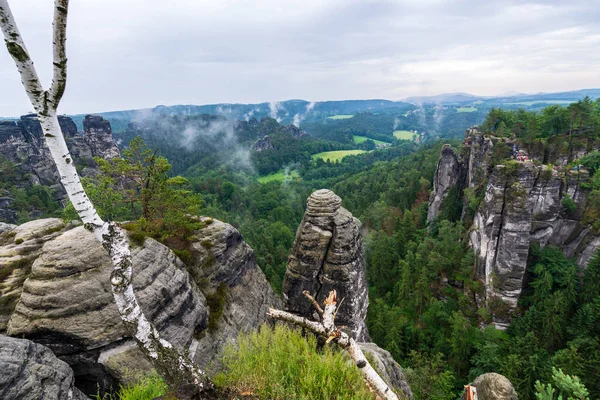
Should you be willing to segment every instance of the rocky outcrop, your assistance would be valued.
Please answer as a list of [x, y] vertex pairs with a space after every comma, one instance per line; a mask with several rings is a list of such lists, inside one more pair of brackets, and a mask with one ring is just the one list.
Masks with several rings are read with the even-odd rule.
[[308, 134], [301, 129], [295, 125], [289, 125], [284, 128], [284, 133], [285, 133], [295, 138], [298, 138], [303, 136], [307, 136]]
[[[476, 388], [477, 400], [517, 400], [518, 396], [511, 382], [505, 377], [496, 373], [486, 373], [476, 378], [473, 382], [468, 385]], [[466, 399], [466, 394], [463, 393], [462, 399]]]
[[269, 136], [265, 135], [262, 139], [259, 139], [255, 142], [253, 147], [255, 151], [261, 151], [270, 150], [274, 148], [274, 147]]
[[[115, 305], [110, 284], [110, 259], [101, 245], [90, 232], [80, 226], [62, 232], [46, 241], [30, 267], [31, 271], [24, 283], [19, 300], [9, 319], [7, 333], [14, 336], [25, 337], [47, 346], [60, 358], [70, 364], [75, 373], [78, 386], [87, 393], [96, 393], [98, 383], [103, 391], [116, 385], [127, 369], [131, 371], [149, 369], [149, 365], [138, 352], [122, 324]], [[190, 279], [182, 262], [168, 248], [148, 237], [142, 246], [131, 249], [135, 270], [133, 284], [139, 302], [147, 317], [152, 320], [163, 336], [177, 347], [187, 349], [192, 342], [194, 333], [205, 328], [207, 324], [207, 313], [204, 296]], [[23, 244], [35, 239], [26, 239]]]
[[[17, 187], [24, 187], [36, 185], [43, 185], [51, 188], [54, 192], [55, 200], [64, 204], [66, 197], [66, 193], [60, 183], [58, 172], [43, 138], [41, 126], [36, 116], [32, 114], [21, 117], [16, 123], [3, 121], [0, 125], [0, 156], [14, 164], [21, 175], [21, 179], [15, 183]], [[81, 176], [92, 176], [98, 173], [93, 157], [97, 156], [108, 159], [121, 155], [113, 140], [110, 125], [107, 121], [97, 116], [87, 116], [84, 120], [84, 130], [83, 135], [79, 134], [75, 124], [69, 117], [59, 116], [59, 123], [64, 134], [67, 144], [75, 162], [80, 168]], [[3, 218], [3, 222], [15, 223], [16, 219], [16, 213], [12, 212], [11, 213], [10, 202], [0, 204], [0, 214]]]
[[443, 200], [447, 197], [448, 193], [452, 188], [456, 188], [460, 181], [460, 171], [458, 159], [454, 151], [450, 145], [444, 145], [441, 151], [441, 155], [438, 164], [434, 178], [433, 185], [433, 189], [429, 202], [429, 206], [427, 219], [431, 222], [439, 215], [440, 210]]
[[288, 261], [282, 292], [285, 310], [313, 319], [314, 311], [302, 292], [307, 289], [321, 304], [330, 291], [335, 289], [339, 298], [345, 298], [337, 314], [336, 321], [337, 325], [344, 326], [357, 341], [368, 341], [369, 337], [365, 321], [368, 304], [368, 289], [366, 281], [364, 251], [360, 230], [361, 226], [360, 222], [341, 206], [341, 199], [331, 191], [323, 189], [315, 192], [308, 198], [306, 211], [297, 233]]
[[240, 233], [230, 225], [214, 219], [205, 217], [201, 219], [205, 226], [193, 234], [191, 246], [192, 260], [188, 262], [188, 268], [195, 281], [207, 298], [210, 316], [208, 327], [197, 335], [190, 349], [195, 361], [202, 366], [207, 366], [221, 350], [225, 344], [233, 342], [240, 332], [247, 332], [260, 326], [267, 321], [266, 314], [269, 307], [281, 308], [281, 303], [257, 264], [254, 252], [244, 241]]
[[84, 117], [83, 124], [83, 135], [85, 142], [89, 147], [93, 156], [109, 159], [121, 156], [120, 152], [113, 140], [112, 131], [110, 123], [102, 117], [98, 115], [88, 115]]
[[371, 357], [376, 362], [373, 366], [388, 385], [396, 389], [397, 394], [400, 390], [404, 395], [404, 399], [413, 399], [413, 394], [402, 368], [393, 358], [389, 352], [379, 347], [374, 343], [359, 343], [360, 348], [366, 355]]
[[[532, 147], [534, 153], [529, 161], [521, 162], [512, 159], [514, 141], [482, 134], [478, 129], [472, 128], [466, 131], [465, 143], [458, 158], [446, 145], [442, 150], [430, 203], [429, 221], [439, 214], [440, 201], [453, 186], [460, 193], [470, 189], [472, 197], [480, 193], [482, 199], [475, 210], [467, 211], [469, 200], [463, 195], [463, 221], [473, 220], [470, 232], [470, 242], [475, 254], [475, 275], [485, 283], [486, 292], [485, 301], [492, 310], [494, 322], [500, 327], [506, 327], [527, 281], [526, 269], [530, 246], [534, 243], [544, 246], [549, 244], [561, 247], [566, 257], [575, 257], [580, 267], [584, 267], [600, 243], [600, 239], [592, 233], [584, 220], [589, 191], [585, 187], [590, 175], [584, 170], [575, 171], [541, 164], [542, 158], [546, 163], [555, 161], [548, 158], [551, 153]], [[586, 153], [575, 151], [558, 160], [559, 164]], [[574, 207], [567, 208], [564, 203], [573, 200]], [[439, 176], [447, 178], [440, 182]]]
[[[60, 219], [45, 219], [31, 222], [8, 230], [0, 236], [0, 288], [3, 301], [0, 307], [0, 330], [15, 336], [28, 338], [49, 347], [74, 370], [77, 386], [86, 393], [96, 394], [98, 384], [102, 393], [126, 382], [140, 372], [145, 373], [152, 368], [124, 329], [116, 308], [110, 286], [110, 259], [93, 235], [80, 226], [66, 225]], [[152, 320], [164, 337], [176, 346], [188, 352], [203, 367], [211, 365], [225, 343], [234, 342], [239, 332], [253, 330], [265, 323], [267, 310], [270, 306], [281, 308], [280, 302], [257, 265], [253, 251], [231, 225], [208, 218], [202, 218], [204, 227], [194, 232], [188, 243], [188, 250], [181, 253], [187, 265], [166, 246], [148, 237], [141, 245], [133, 245], [134, 286], [139, 302], [147, 317]]]
[[10, 318], [21, 295], [23, 284], [25, 280], [29, 275], [34, 260], [39, 257], [43, 244], [59, 235], [65, 225], [62, 220], [55, 218], [31, 221], [17, 227], [8, 227], [0, 236], [0, 281], [0, 299], [0, 333], [5, 333]]
[[24, 339], [19, 339], [0, 335], [0, 385], [0, 398], [7, 400], [62, 400], [66, 399], [79, 400], [88, 399], [74, 385], [74, 379], [73, 372], [68, 364], [58, 359], [51, 350], [43, 346]]

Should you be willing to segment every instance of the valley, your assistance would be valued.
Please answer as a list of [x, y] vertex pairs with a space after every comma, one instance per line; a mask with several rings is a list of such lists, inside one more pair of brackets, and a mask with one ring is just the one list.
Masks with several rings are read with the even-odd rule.
[[[429, 399], [426, 390], [451, 400], [461, 386], [486, 372], [499, 372], [510, 380], [522, 399], [535, 399], [534, 381], [551, 375], [553, 367], [578, 376], [591, 393], [597, 393], [597, 367], [598, 285], [600, 237], [597, 174], [600, 144], [598, 103], [588, 98], [568, 106], [578, 114], [573, 125], [565, 108], [555, 105], [538, 111], [491, 109], [477, 129], [464, 124], [462, 137], [427, 132], [418, 143], [413, 140], [415, 130], [424, 128], [412, 112], [407, 115], [359, 113], [349, 118], [308, 122], [301, 127], [283, 124], [272, 118], [235, 120], [219, 115], [160, 115], [130, 123], [121, 132], [113, 132], [108, 121], [99, 116], [85, 116], [82, 131], [68, 117], [61, 117], [76, 164], [81, 166], [86, 190], [102, 214], [116, 220], [138, 221], [127, 224], [132, 240], [168, 247], [187, 265], [210, 265], [197, 246], [185, 238], [192, 233], [203, 243], [202, 224], [186, 222], [181, 213], [207, 216], [237, 229], [251, 248], [264, 280], [259, 289], [273, 298], [293, 289], [287, 277], [294, 252], [298, 226], [307, 221], [306, 201], [317, 188], [330, 188], [359, 223], [364, 242], [364, 267], [369, 304], [365, 319], [370, 338], [403, 366], [415, 399]], [[59, 187], [50, 185], [53, 167], [38, 156], [45, 151], [33, 116], [0, 124], [3, 177], [1, 181], [7, 197], [0, 210], [5, 222], [18, 224], [45, 217], [75, 219], [71, 205], [63, 209], [64, 196]], [[0, 310], [0, 321], [17, 333], [16, 316], [21, 283], [28, 277], [30, 264], [10, 259], [4, 264], [0, 282], [4, 302]], [[140, 175], [124, 172], [117, 162], [123, 156], [128, 166], [145, 159], [139, 168], [148, 168], [158, 161], [161, 193], [146, 212], [133, 187], [121, 183]], [[209, 305], [208, 326], [217, 327], [225, 308], [215, 298], [222, 288], [199, 283]], [[459, 113], [448, 107], [449, 115], [473, 115], [480, 111]], [[106, 382], [121, 378], [112, 369]], [[89, 391], [88, 382], [79, 377], [79, 386]], [[8, 246], [20, 246], [7, 235]], [[73, 227], [60, 227], [67, 237]], [[241, 300], [230, 298], [231, 306]], [[392, 129], [401, 124], [408, 129]]]

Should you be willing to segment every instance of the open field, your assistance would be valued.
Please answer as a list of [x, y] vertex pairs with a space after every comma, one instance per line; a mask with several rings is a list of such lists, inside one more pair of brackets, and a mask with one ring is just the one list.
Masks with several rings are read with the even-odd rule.
[[462, 112], [473, 112], [477, 111], [477, 108], [473, 107], [459, 107], [458, 109], [457, 107], [457, 112], [461, 113]]
[[355, 115], [335, 115], [327, 117], [327, 119], [337, 120], [344, 119], [349, 119], [353, 117]]
[[393, 136], [397, 139], [404, 140], [413, 140], [413, 135], [414, 137], [415, 133], [410, 131], [404, 130], [397, 130], [393, 132]]
[[355, 155], [367, 152], [363, 150], [342, 150], [340, 151], [333, 151], [318, 153], [311, 156], [313, 160], [320, 158], [326, 161], [329, 160], [333, 162], [340, 161], [345, 157], [351, 155]]
[[297, 178], [300, 176], [298, 172], [299, 171], [293, 170], [286, 176], [283, 170], [278, 171], [278, 172], [263, 176], [258, 177], [257, 181], [262, 184], [270, 182], [277, 181], [281, 182], [283, 181], [287, 178], [288, 179], [292, 179]]
[[519, 105], [530, 106], [534, 104], [554, 104], [567, 105], [572, 103], [576, 101], [566, 100], [538, 100], [536, 101], [527, 101], [521, 102], [505, 103], [508, 105]]
[[364, 142], [369, 139], [373, 141], [376, 144], [390, 144], [390, 142], [387, 142], [379, 140], [369, 138], [365, 136], [353, 135], [353, 139], [355, 144], [359, 144]]

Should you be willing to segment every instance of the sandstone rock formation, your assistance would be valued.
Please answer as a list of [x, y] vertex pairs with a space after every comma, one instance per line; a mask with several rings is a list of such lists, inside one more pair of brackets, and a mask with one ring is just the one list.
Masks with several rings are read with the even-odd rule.
[[442, 149], [441, 154], [433, 181], [433, 189], [429, 203], [428, 216], [428, 221], [432, 221], [439, 215], [440, 207], [443, 201], [447, 196], [450, 189], [454, 187], [458, 184], [460, 177], [458, 160], [454, 151], [450, 145], [444, 145]]
[[284, 132], [295, 138], [298, 138], [303, 136], [307, 136], [308, 134], [298, 127], [294, 125], [289, 125], [284, 128]]
[[[476, 256], [475, 275], [486, 284], [486, 302], [495, 304], [494, 321], [499, 327], [505, 327], [510, 320], [509, 315], [514, 311], [526, 281], [526, 270], [530, 244], [536, 243], [542, 246], [549, 244], [559, 246], [567, 257], [576, 257], [579, 267], [584, 268], [593, 253], [600, 244], [600, 238], [592, 234], [589, 227], [583, 220], [589, 193], [585, 186], [590, 176], [586, 170], [575, 171], [538, 164], [545, 162], [564, 164], [584, 154], [583, 149], [574, 147], [571, 152], [562, 153], [557, 160], [553, 158], [554, 144], [548, 149], [531, 148], [531, 158], [538, 161], [537, 165], [532, 161], [523, 162], [509, 161], [514, 141], [482, 134], [478, 129], [472, 128], [466, 131], [464, 146], [459, 157], [445, 145], [442, 151], [430, 203], [428, 220], [432, 221], [439, 213], [440, 202], [453, 186], [460, 192], [469, 191], [482, 193], [483, 199], [471, 216], [474, 225], [470, 231], [470, 242]], [[568, 210], [562, 201], [567, 197], [573, 199], [575, 210]], [[467, 217], [468, 198], [464, 195], [463, 220]], [[594, 149], [590, 143], [588, 149]]]
[[[138, 372], [146, 373], [151, 367], [124, 330], [112, 296], [109, 278], [111, 270], [110, 261], [105, 251], [92, 235], [81, 226], [67, 225], [57, 218], [31, 222], [11, 229], [0, 236], [0, 289], [3, 299], [10, 299], [0, 307], [0, 330], [11, 335], [28, 338], [51, 348], [57, 356], [73, 368], [77, 386], [86, 393], [95, 394], [99, 385], [102, 392], [126, 382]], [[280, 302], [257, 265], [253, 251], [232, 226], [209, 218], [202, 218], [206, 227], [195, 232], [190, 243], [190, 252], [185, 264], [167, 247], [151, 238], [146, 238], [143, 245], [132, 248], [134, 271], [134, 288], [144, 312], [155, 324], [163, 336], [176, 346], [188, 350], [199, 364], [206, 366], [212, 362], [225, 343], [234, 341], [239, 332], [257, 328], [265, 322], [268, 306], [281, 307]]]
[[21, 295], [23, 284], [25, 280], [29, 275], [34, 260], [40, 255], [43, 244], [59, 235], [64, 225], [62, 220], [55, 218], [31, 221], [22, 225], [8, 229], [0, 235], [0, 291], [0, 327], [0, 333], [5, 333], [10, 318]]
[[188, 268], [194, 280], [208, 299], [210, 316], [209, 327], [197, 335], [192, 346], [191, 353], [195, 361], [202, 366], [209, 364], [227, 343], [233, 342], [240, 332], [247, 332], [260, 326], [266, 321], [266, 314], [269, 307], [281, 308], [281, 302], [272, 289], [256, 262], [254, 251], [244, 241], [240, 233], [230, 225], [214, 219], [202, 217], [205, 227], [195, 232], [192, 239], [191, 250], [193, 261], [188, 263]]
[[365, 321], [368, 304], [368, 289], [366, 280], [364, 250], [360, 231], [361, 227], [360, 221], [341, 206], [341, 199], [331, 191], [323, 189], [315, 192], [308, 198], [306, 211], [297, 233], [288, 261], [282, 292], [285, 310], [313, 319], [314, 310], [302, 293], [306, 289], [321, 303], [331, 290], [337, 290], [338, 298], [345, 299], [341, 305], [336, 318], [337, 326], [345, 326], [351, 335], [358, 341], [368, 341], [369, 337]]
[[[47, 186], [54, 190], [55, 201], [64, 202], [66, 198], [66, 193], [59, 181], [58, 173], [42, 136], [41, 126], [36, 116], [32, 114], [23, 116], [17, 122], [3, 121], [0, 125], [0, 156], [15, 164], [22, 176], [22, 180], [16, 183], [17, 188], [37, 185]], [[80, 135], [75, 124], [69, 117], [59, 116], [59, 122], [74, 161], [80, 166], [82, 176], [92, 176], [98, 173], [93, 157], [97, 156], [108, 159], [119, 156], [120, 152], [113, 140], [110, 125], [107, 121], [98, 116], [86, 116], [84, 120], [84, 133]], [[0, 215], [4, 222], [15, 223], [17, 214], [10, 212], [10, 202], [0, 204]]]
[[359, 343], [360, 348], [366, 355], [370, 355], [375, 362], [373, 366], [388, 385], [396, 389], [396, 393], [402, 392], [406, 399], [413, 399], [413, 394], [402, 368], [393, 358], [389, 352], [379, 347], [373, 343]]
[[0, 388], [0, 398], [8, 400], [14, 399], [25, 400], [62, 400], [66, 399], [79, 400], [88, 399], [74, 385], [74, 379], [73, 372], [69, 366], [54, 355], [51, 350], [43, 346], [24, 339], [19, 339], [0, 335]]
[[259, 139], [255, 142], [253, 147], [255, 151], [263, 151], [273, 149], [274, 147], [269, 136], [265, 135], [262, 139]]
[[[476, 388], [478, 400], [517, 400], [518, 396], [511, 382], [505, 377], [496, 373], [486, 373], [476, 378], [469, 386], [473, 386]], [[465, 399], [465, 394], [463, 394], [462, 399]]]
[[[9, 319], [7, 333], [14, 336], [25, 337], [47, 346], [58, 356], [71, 365], [75, 372], [78, 386], [88, 393], [95, 393], [97, 383], [106, 391], [125, 373], [124, 368], [139, 369], [149, 368], [148, 362], [140, 366], [135, 364], [141, 357], [134, 357], [137, 350], [128, 337], [114, 304], [110, 283], [110, 259], [93, 235], [81, 226], [66, 231], [46, 242], [31, 267], [31, 272], [25, 281], [19, 301]], [[148, 318], [152, 320], [164, 337], [176, 346], [186, 349], [191, 344], [195, 331], [203, 330], [208, 322], [204, 296], [190, 280], [183, 264], [168, 248], [152, 239], [147, 238], [142, 246], [132, 249], [133, 262], [135, 270], [133, 283], [140, 303]], [[124, 365], [118, 362], [124, 352], [128, 353], [129, 364]]]

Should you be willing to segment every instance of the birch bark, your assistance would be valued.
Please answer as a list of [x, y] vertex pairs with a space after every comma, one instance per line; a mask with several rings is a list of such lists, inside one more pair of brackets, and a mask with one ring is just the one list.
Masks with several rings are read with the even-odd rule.
[[3, 32], [6, 46], [16, 65], [26, 92], [38, 116], [43, 132], [45, 142], [56, 165], [62, 183], [72, 204], [87, 229], [93, 232], [95, 236], [103, 245], [110, 255], [113, 267], [111, 278], [112, 290], [117, 307], [125, 327], [138, 344], [140, 348], [169, 385], [175, 387], [183, 383], [192, 383], [198, 385], [200, 389], [207, 389], [212, 385], [201, 370], [193, 364], [187, 356], [181, 353], [167, 341], [161, 338], [157, 330], [145, 316], [136, 298], [132, 284], [132, 261], [128, 239], [125, 233], [115, 222], [102, 220], [83, 188], [72, 158], [68, 149], [57, 118], [57, 108], [65, 91], [67, 72], [66, 43], [66, 31], [69, 0], [55, 0], [53, 26], [53, 79], [49, 90], [45, 91], [40, 82], [34, 66], [14, 19], [7, 0], [0, 0], [0, 27]]

